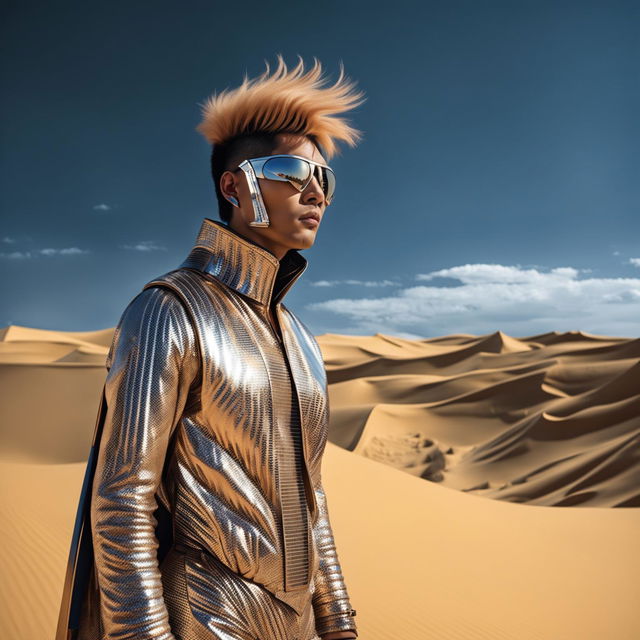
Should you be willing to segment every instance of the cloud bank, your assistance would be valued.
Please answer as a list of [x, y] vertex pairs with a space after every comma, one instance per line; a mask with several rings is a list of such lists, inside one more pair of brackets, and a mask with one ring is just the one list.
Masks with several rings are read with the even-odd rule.
[[558, 267], [548, 271], [496, 264], [466, 264], [414, 276], [417, 281], [431, 282], [440, 278], [446, 278], [460, 284], [422, 285], [403, 288], [389, 296], [374, 298], [337, 298], [305, 305], [308, 310], [341, 316], [340, 332], [346, 332], [345, 320], [350, 333], [365, 335], [377, 332], [408, 337], [427, 337], [456, 333], [484, 334], [500, 330], [511, 335], [523, 337], [543, 332], [579, 330], [590, 333], [636, 337], [640, 335], [640, 278], [579, 278], [580, 274], [591, 272], [570, 267]]

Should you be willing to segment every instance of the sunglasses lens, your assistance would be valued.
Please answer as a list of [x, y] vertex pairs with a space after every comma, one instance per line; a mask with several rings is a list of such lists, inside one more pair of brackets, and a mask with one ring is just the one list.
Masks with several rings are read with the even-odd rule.
[[309, 180], [310, 172], [310, 165], [302, 160], [296, 158], [286, 157], [275, 157], [266, 161], [262, 170], [265, 178], [286, 181], [288, 181], [301, 192]]
[[328, 206], [330, 204], [335, 190], [335, 176], [332, 170], [324, 167], [316, 166], [314, 174], [323, 191]]
[[336, 184], [336, 180], [334, 172], [330, 169], [324, 169], [323, 167], [323, 172], [326, 184], [326, 189], [324, 184], [323, 188], [327, 202], [327, 204], [331, 204], [335, 191]]

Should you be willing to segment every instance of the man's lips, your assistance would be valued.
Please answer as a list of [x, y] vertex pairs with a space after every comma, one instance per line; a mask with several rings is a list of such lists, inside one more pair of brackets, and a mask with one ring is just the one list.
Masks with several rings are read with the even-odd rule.
[[319, 223], [320, 221], [320, 217], [319, 213], [315, 212], [313, 212], [300, 217], [300, 220], [310, 219], [314, 219], [315, 220]]

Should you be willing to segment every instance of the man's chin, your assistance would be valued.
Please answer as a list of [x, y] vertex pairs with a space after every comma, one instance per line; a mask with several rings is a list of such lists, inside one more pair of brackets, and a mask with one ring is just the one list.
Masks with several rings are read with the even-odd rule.
[[316, 232], [308, 232], [306, 233], [297, 233], [291, 236], [289, 246], [294, 249], [299, 250], [306, 249], [312, 247], [315, 241], [316, 237]]

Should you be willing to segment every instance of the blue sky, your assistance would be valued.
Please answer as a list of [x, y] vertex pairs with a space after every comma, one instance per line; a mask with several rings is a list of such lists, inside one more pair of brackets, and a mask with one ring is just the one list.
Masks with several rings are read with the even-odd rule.
[[281, 54], [291, 67], [300, 53], [308, 68], [318, 56], [329, 82], [336, 80], [340, 62], [368, 99], [347, 117], [365, 136], [355, 149], [345, 146], [332, 161], [339, 179], [336, 200], [326, 214], [314, 247], [303, 252], [310, 265], [284, 301], [315, 333], [388, 334], [409, 337], [502, 331], [515, 336], [570, 330], [633, 337], [640, 335], [639, 86], [638, 1], [484, 1], [396, 2], [384, 5], [330, 0], [298, 12], [295, 3], [141, 2], [13, 3], [3, 10], [2, 121], [0, 267], [0, 326], [15, 324], [48, 329], [91, 330], [115, 326], [127, 302], [152, 278], [178, 266], [188, 252], [204, 217], [219, 219], [208, 165], [210, 148], [195, 129], [205, 97], [259, 74]]

